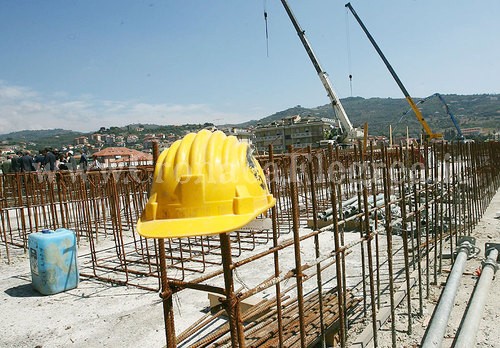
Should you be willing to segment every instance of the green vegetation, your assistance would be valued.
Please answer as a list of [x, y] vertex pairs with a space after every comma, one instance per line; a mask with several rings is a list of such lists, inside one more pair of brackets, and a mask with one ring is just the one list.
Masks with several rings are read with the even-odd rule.
[[[389, 125], [392, 125], [394, 137], [404, 136], [408, 127], [411, 137], [420, 137], [421, 127], [405, 99], [401, 98], [371, 98], [352, 97], [342, 99], [342, 103], [351, 121], [355, 127], [362, 127], [364, 123], [368, 122], [370, 135], [389, 135]], [[84, 133], [60, 129], [28, 131], [22, 131], [0, 135], [0, 143], [11, 145], [20, 145], [25, 148], [36, 150], [49, 146], [57, 148], [74, 143], [75, 138], [82, 135], [90, 137], [92, 133], [111, 134], [119, 136], [137, 135], [140, 143], [146, 134], [162, 134], [173, 137], [181, 137], [189, 132], [214, 125], [208, 122], [204, 124], [189, 124], [178, 126], [169, 125], [133, 124], [123, 127], [102, 128], [94, 132]], [[450, 110], [456, 117], [462, 129], [466, 128], [479, 127], [492, 131], [499, 131], [500, 119], [500, 94], [462, 95], [449, 94], [443, 96], [447, 102]], [[444, 134], [446, 139], [452, 139], [456, 132], [452, 122], [438, 98], [434, 97], [419, 105], [424, 117], [433, 131]], [[299, 105], [276, 113], [259, 120], [254, 120], [236, 125], [240, 127], [247, 127], [270, 123], [288, 116], [296, 115], [334, 118], [333, 110], [330, 104], [313, 108], [306, 108]], [[422, 98], [414, 98], [415, 102], [419, 102]]]
[[0, 135], [0, 140], [2, 143], [13, 144], [24, 144], [24, 148], [32, 150], [38, 150], [47, 147], [53, 147], [55, 148], [60, 147], [64, 144], [73, 144], [75, 138], [85, 134], [83, 133], [69, 130], [57, 129], [50, 129], [46, 130], [25, 130], [2, 135]]
[[[406, 134], [406, 128], [409, 128], [410, 136], [418, 137], [421, 131], [421, 127], [412, 111], [408, 112], [410, 108], [405, 99], [381, 98], [372, 98], [366, 99], [359, 97], [352, 97], [341, 100], [348, 116], [355, 127], [362, 127], [366, 121], [369, 126], [369, 133], [373, 135], [389, 135], [389, 125], [392, 125], [394, 136], [402, 136]], [[466, 128], [477, 127], [494, 130], [499, 128], [500, 122], [500, 94], [464, 95], [442, 95], [447, 102], [450, 110], [456, 117], [462, 129]], [[442, 104], [436, 96], [419, 105], [423, 115], [429, 125], [434, 132], [452, 135], [457, 132], [452, 121], [446, 113]], [[278, 120], [284, 117], [299, 114], [304, 116], [309, 115], [320, 117], [334, 118], [332, 106], [329, 104], [314, 108], [305, 108], [300, 105], [274, 114], [258, 121], [252, 121], [242, 124], [248, 126], [260, 123], [264, 124]], [[413, 98], [416, 103], [423, 98]]]

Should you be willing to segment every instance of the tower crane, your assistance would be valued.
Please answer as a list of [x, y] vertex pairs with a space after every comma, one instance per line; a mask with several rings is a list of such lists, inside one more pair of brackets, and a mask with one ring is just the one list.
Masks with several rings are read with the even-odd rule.
[[363, 137], [363, 131], [356, 128], [354, 128], [345, 111], [339, 99], [332, 86], [327, 74], [320, 65], [305, 35], [305, 31], [301, 28], [289, 6], [286, 0], [280, 0], [287, 13], [315, 69], [323, 85], [326, 90], [335, 114], [336, 118], [340, 121], [342, 130], [341, 142], [347, 139], [355, 139]]
[[344, 6], [349, 9], [359, 24], [373, 46], [381, 58], [394, 79], [404, 95], [411, 108], [414, 112], [418, 120], [422, 126], [429, 140], [442, 138], [442, 134], [433, 132], [428, 124], [424, 118], [421, 112], [394, 70], [373, 38], [350, 3], [348, 3]]

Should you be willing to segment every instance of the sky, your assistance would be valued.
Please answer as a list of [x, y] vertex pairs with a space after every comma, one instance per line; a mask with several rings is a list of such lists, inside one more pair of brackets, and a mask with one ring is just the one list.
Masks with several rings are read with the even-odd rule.
[[[122, 126], [134, 123], [172, 125], [195, 123], [233, 124], [265, 117], [293, 106], [315, 107], [329, 103], [327, 95], [280, 1], [276, 0], [165, 0], [161, 1], [123, 0], [0, 0], [0, 134], [27, 129], [48, 129], [59, 128], [88, 132], [97, 130], [101, 127]], [[500, 0], [381, 0], [373, 1], [351, 0], [352, 5], [413, 98], [425, 97], [437, 92], [444, 94], [469, 94], [500, 93]], [[354, 18], [345, 8], [346, 1], [330, 0], [287, 0], [338, 96], [342, 99], [350, 96], [403, 98], [403, 94]], [[263, 11], [267, 12], [267, 38]]]

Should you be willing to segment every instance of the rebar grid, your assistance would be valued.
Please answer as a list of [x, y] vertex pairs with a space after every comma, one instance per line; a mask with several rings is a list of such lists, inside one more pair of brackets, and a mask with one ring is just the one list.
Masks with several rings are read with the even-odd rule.
[[[441, 262], [444, 242], [456, 248], [456, 236], [469, 235], [500, 185], [498, 161], [500, 146], [496, 143], [399, 146], [395, 148], [356, 145], [355, 149], [319, 149], [274, 155], [259, 158], [277, 203], [267, 216], [262, 216], [247, 228], [222, 236], [208, 236], [158, 241], [139, 237], [134, 228], [152, 182], [152, 167], [129, 168], [121, 170], [3, 175], [0, 184], [1, 240], [8, 261], [10, 247], [25, 249], [28, 234], [46, 228], [66, 227], [75, 231], [81, 248], [89, 251], [79, 254], [84, 275], [119, 284], [129, 284], [157, 291], [162, 288], [161, 296], [170, 305], [165, 327], [168, 347], [190, 346], [196, 341], [196, 346], [271, 347], [304, 347], [334, 345], [344, 347], [352, 342], [348, 327], [362, 321], [370, 328], [376, 345], [376, 332], [387, 308], [394, 324], [394, 310], [405, 297], [408, 317], [407, 333], [411, 333], [412, 310], [409, 301], [410, 295], [419, 297], [419, 313], [430, 288], [442, 267]], [[219, 294], [220, 302], [210, 313], [175, 333], [172, 297], [185, 289]], [[242, 304], [250, 297], [260, 299], [249, 309], [243, 310]], [[401, 332], [392, 324], [393, 346]], [[161, 259], [167, 272], [160, 277]], [[417, 277], [417, 287], [412, 287], [412, 273]], [[402, 297], [396, 296], [401, 290], [407, 294]]]

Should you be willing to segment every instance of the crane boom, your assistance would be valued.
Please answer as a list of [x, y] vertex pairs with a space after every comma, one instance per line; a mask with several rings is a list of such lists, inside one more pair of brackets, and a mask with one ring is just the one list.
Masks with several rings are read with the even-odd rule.
[[457, 131], [458, 136], [460, 140], [464, 140], [464, 138], [465, 138], [459, 125], [457, 120], [453, 114], [449, 109], [449, 107], [445, 100], [444, 99], [439, 93], [435, 93], [434, 95], [437, 96], [444, 106], [446, 113], [448, 114], [452, 121]]
[[424, 118], [420, 110], [415, 103], [409, 94], [407, 90], [392, 67], [379, 47], [353, 8], [349, 2], [344, 6], [349, 9], [374, 47], [377, 52], [381, 58], [394, 79], [403, 93], [412, 110], [413, 110], [418, 120], [422, 126], [427, 135], [429, 139], [441, 138], [443, 134], [434, 133]]
[[434, 94], [423, 99], [418, 102], [417, 105], [425, 102], [430, 99], [434, 97], [438, 97], [438, 98], [441, 102], [443, 105], [448, 116], [449, 116], [453, 123], [457, 131], [458, 137], [461, 141], [465, 141], [465, 136], [464, 136], [460, 127], [458, 121], [454, 115], [449, 108], [448, 104], [447, 103], [440, 93], [434, 93]]
[[352, 133], [354, 130], [353, 126], [346, 113], [337, 95], [334, 91], [327, 75], [321, 67], [305, 35], [305, 31], [301, 28], [289, 6], [286, 0], [281, 0], [281, 1], [302, 43], [327, 93], [334, 110], [335, 115], [340, 121], [345, 132]]

